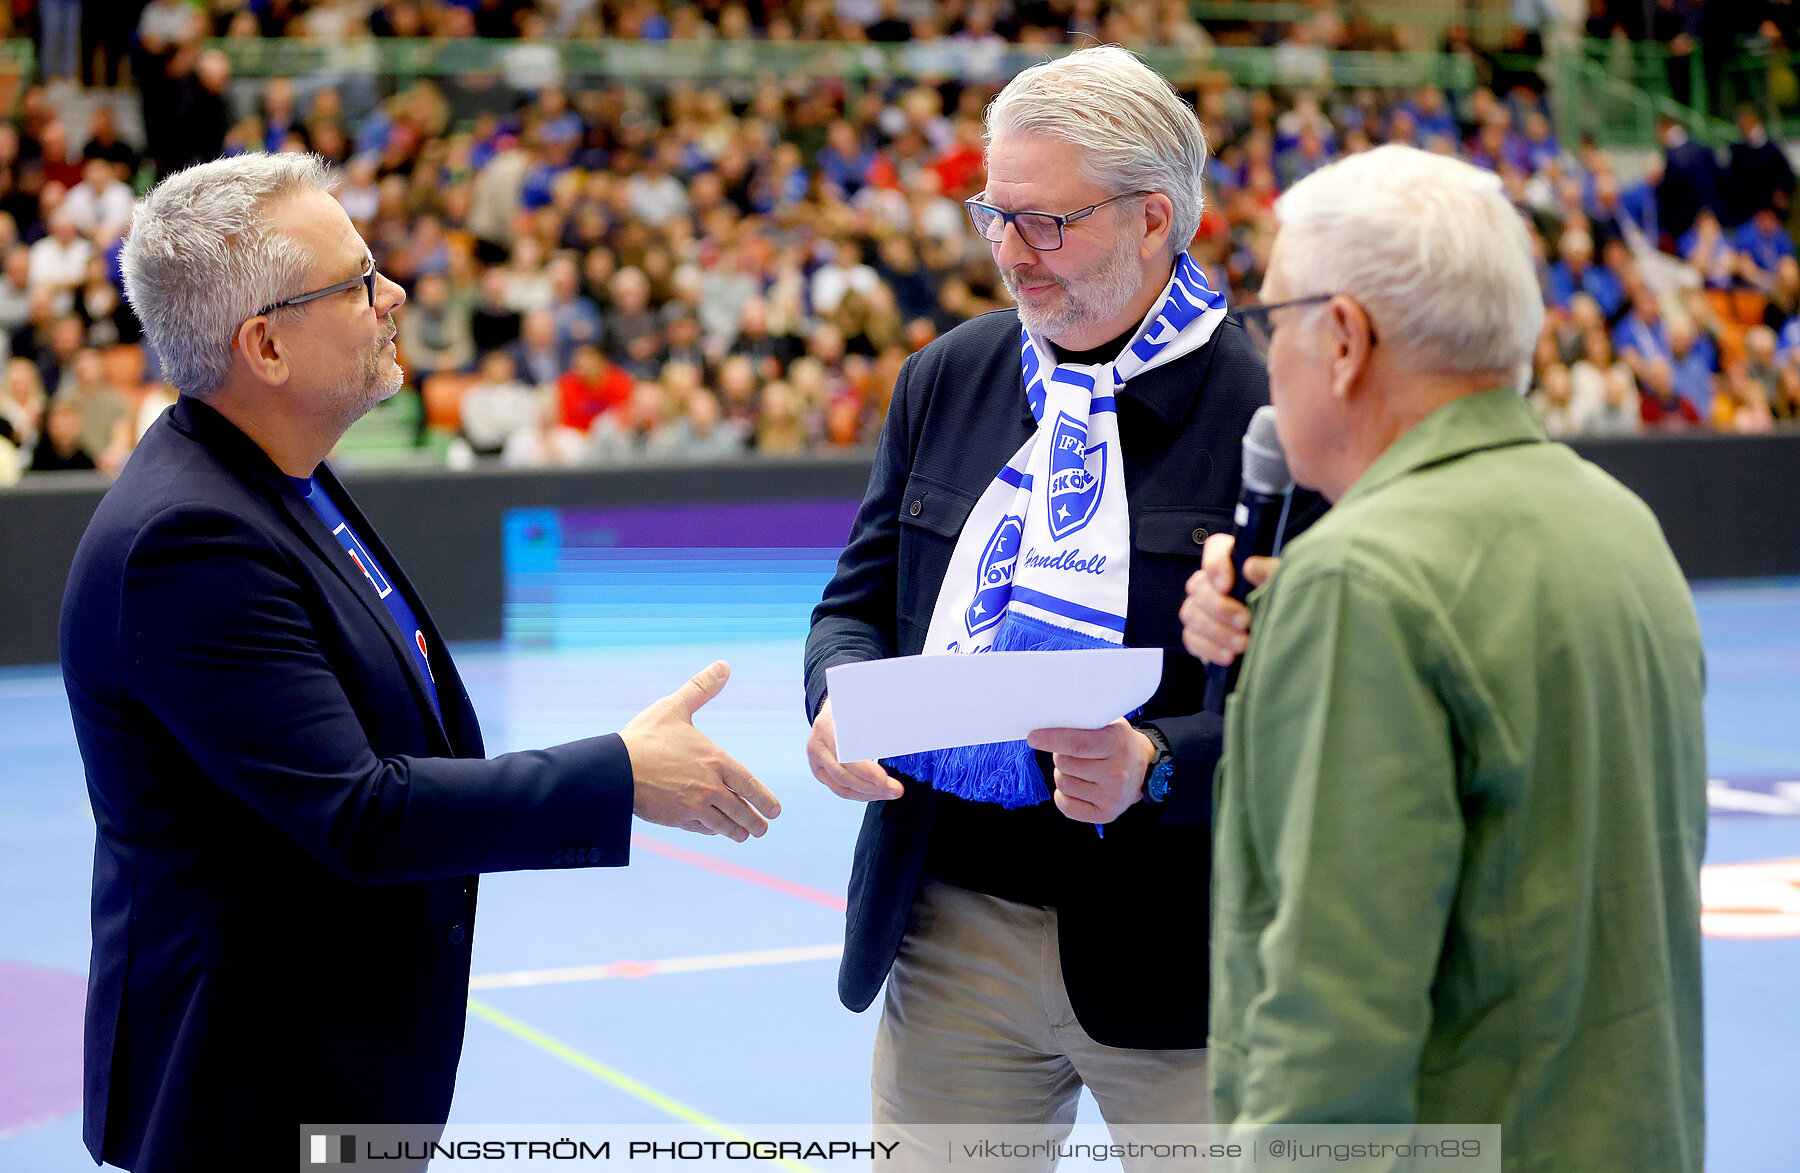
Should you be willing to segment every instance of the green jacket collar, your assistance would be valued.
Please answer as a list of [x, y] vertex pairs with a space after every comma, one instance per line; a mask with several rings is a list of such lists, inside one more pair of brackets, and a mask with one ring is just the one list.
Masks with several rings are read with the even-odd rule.
[[1530, 406], [1514, 389], [1503, 387], [1458, 398], [1444, 405], [1397, 438], [1346, 492], [1337, 504], [1341, 505], [1372, 494], [1407, 475], [1479, 451], [1527, 443], [1545, 442], [1547, 437]]

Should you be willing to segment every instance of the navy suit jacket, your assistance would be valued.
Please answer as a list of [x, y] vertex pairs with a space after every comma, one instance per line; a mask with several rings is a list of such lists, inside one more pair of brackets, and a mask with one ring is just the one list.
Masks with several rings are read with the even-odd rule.
[[384, 602], [285, 476], [254, 443], [216, 411], [185, 396], [151, 428], [95, 514], [75, 557], [61, 617], [61, 660], [97, 827], [85, 1055], [85, 1142], [94, 1157], [138, 1172], [294, 1168], [301, 1123], [442, 1123], [447, 1117], [463, 1033], [477, 872], [627, 862], [632, 783], [629, 759], [617, 735], [488, 760], [465, 689], [423, 605], [388, 550], [327, 468], [316, 474], [421, 620], [443, 717], [433, 714], [420, 668]]
[[1661, 229], [1677, 240], [1691, 228], [1701, 209], [1710, 209], [1723, 221], [1729, 219], [1720, 194], [1720, 172], [1716, 156], [1710, 147], [1690, 140], [1666, 151], [1664, 175], [1656, 191]]
[[[1268, 401], [1267, 374], [1235, 320], [1227, 319], [1201, 349], [1133, 379], [1119, 393], [1119, 422], [1131, 522], [1131, 564], [1125, 646], [1164, 649], [1164, 677], [1138, 722], [1155, 726], [1170, 744], [1175, 769], [1169, 798], [1164, 804], [1139, 803], [1098, 836], [1088, 824], [1059, 820], [1055, 851], [1064, 893], [1057, 903], [1063, 976], [1077, 1017], [1088, 1034], [1106, 1046], [1197, 1049], [1206, 1041], [1212, 775], [1221, 749], [1221, 717], [1203, 711], [1205, 667], [1182, 649], [1178, 611], [1209, 534], [1229, 530], [1241, 479], [1241, 441], [1254, 410]], [[944, 575], [966, 519], [995, 476], [1036, 428], [1022, 389], [1017, 311], [1005, 309], [964, 323], [911, 358], [898, 381], [865, 496], [836, 572], [813, 616], [805, 664], [808, 717], [816, 716], [826, 694], [826, 669], [834, 664], [920, 653]], [[923, 867], [940, 795], [906, 779], [904, 798], [868, 804], [854, 858], [838, 993], [847, 1007], [861, 1011], [874, 1000], [898, 952]], [[1315, 494], [1297, 495], [1290, 535], [1323, 509]]]

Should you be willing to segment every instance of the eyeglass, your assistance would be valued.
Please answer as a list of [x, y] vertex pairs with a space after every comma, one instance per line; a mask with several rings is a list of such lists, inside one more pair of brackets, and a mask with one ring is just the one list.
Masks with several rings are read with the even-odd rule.
[[[1232, 311], [1260, 357], [1266, 362], [1274, 330], [1271, 318], [1274, 311], [1327, 303], [1340, 294], [1325, 293], [1274, 303], [1237, 306]], [[1378, 341], [1372, 317], [1369, 329], [1371, 346]]]
[[364, 270], [359, 276], [319, 289], [276, 302], [260, 310], [256, 316], [264, 316], [276, 310], [300, 305], [352, 289], [360, 283], [364, 286], [369, 306], [373, 307], [375, 303], [376, 264], [371, 252]]
[[978, 234], [989, 243], [999, 243], [1003, 238], [1007, 222], [1014, 224], [1025, 244], [1036, 251], [1055, 251], [1064, 246], [1064, 229], [1067, 225], [1089, 217], [1101, 208], [1120, 200], [1153, 194], [1147, 190], [1120, 194], [1066, 215], [1035, 211], [1009, 212], [972, 198], [964, 203]]

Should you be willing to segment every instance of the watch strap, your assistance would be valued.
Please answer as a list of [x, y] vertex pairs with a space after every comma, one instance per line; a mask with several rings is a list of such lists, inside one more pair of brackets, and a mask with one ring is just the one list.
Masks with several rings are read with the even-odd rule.
[[1160, 804], [1166, 800], [1174, 769], [1172, 750], [1166, 738], [1153, 726], [1137, 726], [1140, 733], [1150, 740], [1156, 752], [1145, 778], [1145, 796], [1147, 801]]

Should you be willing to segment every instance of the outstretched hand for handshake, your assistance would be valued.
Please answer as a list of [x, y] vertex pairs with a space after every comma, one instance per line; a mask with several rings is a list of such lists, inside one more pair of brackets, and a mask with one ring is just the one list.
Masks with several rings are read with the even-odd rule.
[[718, 660], [672, 694], [650, 705], [619, 731], [632, 765], [634, 784], [634, 815], [649, 822], [704, 834], [723, 834], [738, 842], [766, 833], [769, 819], [779, 816], [781, 806], [771, 792], [743, 766], [692, 725], [693, 715], [721, 692], [731, 673], [727, 663]]

